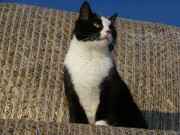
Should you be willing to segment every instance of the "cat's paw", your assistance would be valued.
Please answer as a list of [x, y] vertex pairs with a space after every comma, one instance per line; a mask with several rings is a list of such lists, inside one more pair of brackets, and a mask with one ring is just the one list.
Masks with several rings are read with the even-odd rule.
[[107, 122], [103, 120], [98, 120], [100, 121], [96, 121], [95, 124], [96, 125], [101, 125], [108, 126]]

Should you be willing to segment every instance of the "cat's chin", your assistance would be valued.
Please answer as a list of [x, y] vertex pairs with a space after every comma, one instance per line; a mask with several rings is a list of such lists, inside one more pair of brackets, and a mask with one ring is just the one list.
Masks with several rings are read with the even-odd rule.
[[108, 39], [103, 39], [100, 41], [104, 44], [109, 44], [110, 42], [110, 40]]
[[101, 37], [101, 41], [105, 43], [111, 44], [112, 42], [112, 37], [110, 36], [106, 36], [102, 38]]
[[105, 37], [100, 40], [109, 40], [109, 38], [107, 37]]
[[101, 38], [103, 39], [99, 40], [105, 44], [108, 43], [106, 44], [111, 44], [112, 40], [108, 38]]

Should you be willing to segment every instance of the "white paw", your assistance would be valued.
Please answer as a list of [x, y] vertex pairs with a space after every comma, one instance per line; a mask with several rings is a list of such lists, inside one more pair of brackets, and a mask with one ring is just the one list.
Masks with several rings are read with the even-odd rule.
[[107, 122], [103, 120], [99, 120], [101, 121], [97, 121], [96, 120], [95, 125], [101, 125], [108, 126]]

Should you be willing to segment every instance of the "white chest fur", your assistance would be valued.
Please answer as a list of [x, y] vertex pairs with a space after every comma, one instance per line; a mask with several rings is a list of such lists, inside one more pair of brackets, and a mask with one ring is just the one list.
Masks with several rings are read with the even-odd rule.
[[[71, 41], [70, 48], [67, 55], [65, 59], [65, 63], [64, 63], [68, 69], [70, 74], [72, 78], [71, 77], [76, 92], [79, 98], [80, 102], [80, 103], [84, 109], [88, 119], [89, 123], [94, 123], [95, 121], [95, 117], [96, 113], [100, 100], [100, 89], [99, 87], [104, 78], [109, 75], [108, 74], [110, 69], [113, 65], [113, 59], [112, 55], [108, 50], [108, 49], [107, 45], [99, 45], [99, 47], [97, 43], [90, 42], [92, 43], [82, 42], [78, 41], [75, 36], [74, 36], [72, 40]], [[96, 46], [93, 45], [95, 44]]]

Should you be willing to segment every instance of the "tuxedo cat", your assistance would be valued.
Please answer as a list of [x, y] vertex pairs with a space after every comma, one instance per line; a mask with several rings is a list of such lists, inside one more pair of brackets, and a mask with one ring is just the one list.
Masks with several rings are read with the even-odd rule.
[[64, 79], [65, 91], [68, 101], [69, 110], [71, 123], [78, 123], [102, 125], [129, 127], [144, 128], [148, 128], [145, 120], [137, 106], [134, 102], [126, 84], [122, 81], [116, 69], [115, 64], [112, 53], [114, 47], [116, 36], [116, 32], [114, 26], [115, 21], [118, 14], [115, 14], [109, 18], [103, 17], [96, 14], [92, 13], [91, 9], [88, 3], [84, 2], [80, 10], [79, 17], [76, 22], [69, 48], [64, 64]]

